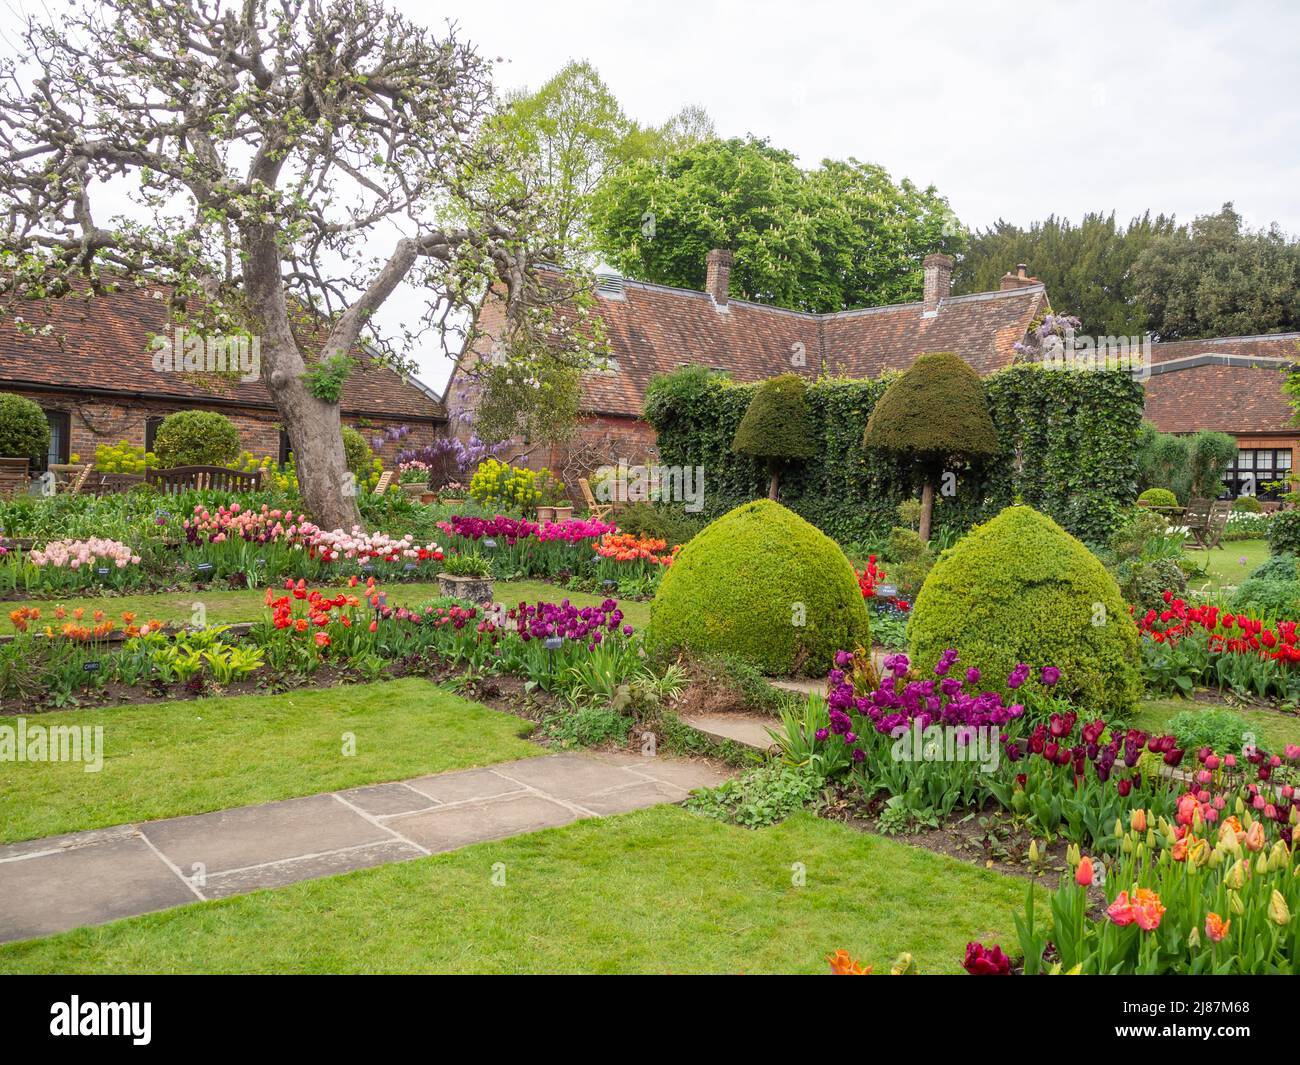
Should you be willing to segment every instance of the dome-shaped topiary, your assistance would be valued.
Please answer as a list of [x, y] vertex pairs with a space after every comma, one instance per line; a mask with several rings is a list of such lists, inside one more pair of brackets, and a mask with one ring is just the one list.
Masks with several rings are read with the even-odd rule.
[[239, 431], [228, 417], [216, 412], [199, 410], [185, 410], [168, 415], [159, 426], [155, 436], [153, 451], [161, 468], [197, 465], [224, 466], [236, 459], [241, 449]]
[[1151, 488], [1142, 492], [1138, 497], [1138, 502], [1155, 507], [1176, 507], [1178, 503], [1176, 495], [1170, 489], [1160, 488]]
[[770, 480], [769, 498], [776, 499], [781, 464], [789, 460], [808, 458], [815, 454], [816, 448], [806, 398], [805, 381], [796, 374], [785, 374], [766, 381], [756, 389], [734, 435], [732, 451], [763, 460], [767, 463]]
[[373, 451], [363, 435], [355, 427], [343, 426], [342, 433], [345, 461], [348, 469], [359, 481], [364, 479], [369, 472], [373, 459]]
[[41, 461], [48, 453], [51, 433], [49, 422], [41, 408], [32, 400], [10, 393], [0, 393], [0, 457], [13, 458], [27, 458], [35, 463]]
[[864, 435], [864, 447], [890, 453], [910, 463], [918, 473], [923, 486], [920, 532], [924, 539], [929, 539], [934, 482], [948, 463], [977, 461], [997, 454], [999, 443], [978, 374], [958, 356], [951, 353], [930, 353], [919, 356], [912, 366], [888, 387], [871, 412]]
[[701, 654], [723, 654], [746, 659], [767, 674], [823, 674], [832, 664], [835, 650], [870, 646], [868, 611], [851, 565], [834, 541], [782, 505], [766, 499], [743, 504], [701, 530], [682, 550], [663, 577], [651, 606], [648, 642], [655, 651], [689, 650]]
[[980, 684], [1001, 685], [1019, 662], [1061, 669], [1061, 691], [1090, 713], [1121, 714], [1132, 710], [1140, 693], [1138, 632], [1114, 578], [1088, 549], [1052, 520], [1026, 505], [1008, 507], [993, 519], [975, 528], [937, 561], [916, 599], [907, 633], [916, 664], [928, 671], [947, 648], [957, 648], [963, 667], [978, 667], [984, 674]]

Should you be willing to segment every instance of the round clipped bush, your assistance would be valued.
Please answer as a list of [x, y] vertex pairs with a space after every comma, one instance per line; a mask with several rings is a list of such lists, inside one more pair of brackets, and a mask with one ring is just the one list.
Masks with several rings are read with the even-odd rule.
[[776, 500], [781, 466], [785, 462], [812, 457], [816, 451], [806, 398], [806, 384], [797, 374], [786, 374], [767, 380], [755, 392], [736, 430], [732, 446], [734, 452], [766, 461], [770, 478], [769, 497]]
[[961, 667], [977, 667], [984, 673], [980, 685], [1001, 686], [1018, 663], [1061, 669], [1060, 691], [1087, 712], [1111, 716], [1133, 711], [1141, 688], [1138, 666], [1139, 635], [1115, 579], [1086, 547], [1046, 516], [1026, 505], [1008, 506], [992, 520], [975, 528], [937, 561], [916, 598], [907, 634], [917, 666], [928, 672], [948, 647], [958, 649]]
[[342, 430], [343, 446], [347, 468], [360, 482], [369, 475], [373, 459], [373, 452], [363, 435], [357, 429], [345, 425]]
[[1232, 507], [1233, 511], [1249, 513], [1261, 513], [1263, 509], [1262, 505], [1256, 497], [1252, 496], [1242, 496], [1234, 500]]
[[1178, 503], [1175, 493], [1165, 488], [1150, 488], [1140, 494], [1137, 502], [1156, 507], [1176, 507]]
[[37, 404], [30, 400], [12, 393], [0, 393], [0, 457], [11, 458], [26, 458], [37, 463], [48, 454], [50, 440], [50, 426], [45, 414]]
[[224, 466], [235, 460], [240, 452], [240, 439], [238, 430], [232, 421], [223, 415], [212, 411], [186, 410], [167, 415], [156, 432], [153, 451], [161, 468], [200, 465]]
[[836, 650], [870, 646], [868, 611], [850, 563], [834, 541], [788, 509], [769, 499], [740, 505], [703, 529], [684, 547], [664, 575], [652, 603], [647, 641], [653, 651], [722, 655], [744, 660], [768, 674], [823, 675], [832, 665]]

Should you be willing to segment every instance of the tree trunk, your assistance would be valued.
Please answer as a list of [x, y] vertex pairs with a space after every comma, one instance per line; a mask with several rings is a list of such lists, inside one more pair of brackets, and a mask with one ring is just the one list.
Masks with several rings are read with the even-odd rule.
[[922, 540], [928, 543], [930, 537], [934, 499], [934, 482], [927, 477], [923, 484], [921, 496], [921, 508], [919, 528], [919, 534]]
[[779, 471], [774, 465], [770, 470], [769, 490], [768, 499], [775, 501], [778, 499], [779, 479]]
[[356, 497], [361, 488], [347, 468], [343, 446], [339, 405], [318, 399], [310, 393], [303, 378], [306, 365], [289, 325], [287, 302], [281, 277], [279, 252], [272, 226], [257, 226], [244, 233], [245, 286], [251, 311], [261, 331], [261, 376], [281, 416], [294, 450], [300, 494], [311, 520], [325, 530], [352, 528], [363, 524]]
[[283, 380], [272, 380], [279, 375], [273, 372], [267, 379], [268, 387], [281, 415], [293, 449], [301, 498], [313, 521], [323, 529], [350, 529], [363, 524], [356, 497], [363, 490], [347, 467], [341, 433], [340, 405], [319, 400], [308, 391], [300, 376], [291, 376]]

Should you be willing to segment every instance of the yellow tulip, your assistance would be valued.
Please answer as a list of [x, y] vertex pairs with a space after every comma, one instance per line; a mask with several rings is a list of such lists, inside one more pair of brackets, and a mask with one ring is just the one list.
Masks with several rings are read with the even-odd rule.
[[1290, 922], [1291, 916], [1285, 897], [1276, 888], [1272, 892], [1269, 907], [1269, 913], [1270, 919], [1280, 926], [1285, 926]]

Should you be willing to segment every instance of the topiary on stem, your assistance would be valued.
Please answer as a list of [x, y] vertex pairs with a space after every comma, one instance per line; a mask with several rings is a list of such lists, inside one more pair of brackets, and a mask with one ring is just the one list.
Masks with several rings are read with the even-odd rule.
[[25, 458], [38, 463], [48, 452], [50, 440], [50, 426], [45, 414], [37, 404], [30, 400], [12, 393], [0, 393], [0, 457], [15, 458]]
[[815, 454], [814, 437], [806, 399], [804, 380], [795, 374], [786, 374], [765, 381], [755, 393], [735, 433], [732, 451], [766, 461], [769, 475], [769, 499], [778, 499], [779, 479], [782, 465], [792, 460], [805, 459]]
[[153, 452], [162, 468], [198, 465], [226, 466], [238, 457], [241, 447], [239, 431], [230, 419], [216, 412], [196, 410], [185, 410], [168, 415], [160, 425], [155, 436]]
[[972, 463], [998, 453], [998, 439], [977, 373], [958, 356], [951, 353], [931, 353], [920, 356], [907, 371], [891, 384], [870, 414], [864, 436], [865, 448], [888, 452], [910, 466], [922, 484], [919, 536], [928, 541], [931, 530], [935, 483], [948, 465]]

